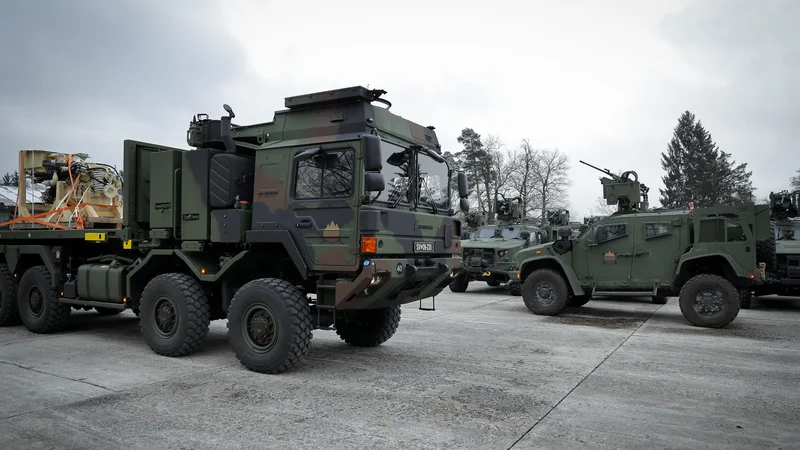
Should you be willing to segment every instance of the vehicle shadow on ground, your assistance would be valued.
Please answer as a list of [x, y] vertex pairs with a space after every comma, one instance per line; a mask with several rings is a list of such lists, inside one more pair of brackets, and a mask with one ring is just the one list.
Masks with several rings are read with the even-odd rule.
[[800, 311], [800, 298], [796, 297], [769, 296], [767, 297], [754, 297], [752, 300], [752, 304], [751, 309], [766, 310], [787, 310]]

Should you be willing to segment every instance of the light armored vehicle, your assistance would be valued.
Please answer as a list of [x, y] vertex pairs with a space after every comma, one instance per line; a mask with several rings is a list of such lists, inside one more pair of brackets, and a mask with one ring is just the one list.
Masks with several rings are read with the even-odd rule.
[[[442, 155], [435, 131], [391, 113], [381, 91], [355, 87], [285, 98], [285, 107], [269, 122], [247, 125], [233, 125], [234, 111], [224, 104], [227, 115], [215, 121], [202, 113], [191, 120], [186, 136], [189, 150], [130, 140], [124, 141], [124, 200], [119, 203], [120, 176], [106, 165], [88, 164], [83, 157], [40, 151], [22, 151], [20, 165], [20, 202], [5, 213], [8, 220], [0, 225], [0, 326], [20, 322], [34, 333], [50, 333], [63, 327], [73, 308], [96, 309], [104, 315], [130, 309], [138, 315], [144, 340], [158, 354], [177, 357], [197, 351], [207, 338], [210, 320], [227, 318], [229, 344], [242, 364], [255, 372], [280, 373], [295, 365], [307, 353], [314, 328], [334, 329], [345, 342], [357, 346], [377, 346], [393, 336], [399, 323], [402, 304], [432, 298], [449, 284], [453, 269], [461, 266], [461, 222], [453, 217], [455, 202], [466, 211], [467, 179], [458, 172], [458, 196], [451, 195], [452, 172]], [[26, 176], [49, 187], [48, 203], [35, 205], [24, 198]]]
[[496, 201], [497, 223], [478, 226], [472, 236], [462, 241], [463, 270], [456, 274], [448, 286], [452, 292], [465, 292], [470, 282], [483, 281], [493, 288], [502, 284], [507, 286], [512, 295], [521, 295], [521, 286], [516, 278], [509, 275], [518, 269], [513, 256], [519, 251], [547, 237], [542, 229], [526, 223], [522, 220], [520, 198], [504, 199]]
[[[800, 239], [800, 219], [798, 219], [798, 205], [800, 205], [800, 191], [784, 191], [770, 194], [770, 208], [773, 225], [772, 242], [765, 246], [764, 252], [768, 252], [774, 247], [775, 251], [766, 260], [767, 282], [754, 288], [754, 296], [761, 296], [774, 294], [788, 296], [800, 296]], [[750, 297], [743, 300], [743, 307], [750, 307]]]
[[742, 294], [765, 281], [765, 262], [769, 256], [770, 230], [768, 205], [758, 206], [748, 202], [738, 206], [698, 208], [688, 210], [649, 212], [647, 205], [647, 187], [639, 182], [635, 172], [629, 171], [619, 176], [598, 168], [609, 177], [601, 177], [604, 196], [608, 203], [618, 205], [618, 211], [591, 223], [577, 238], [573, 238], [571, 227], [562, 227], [559, 239], [553, 242], [529, 247], [517, 253], [518, 275], [523, 284], [522, 300], [531, 312], [542, 315], [557, 315], [568, 306], [583, 306], [593, 295], [610, 295], [651, 296], [656, 303], [665, 303], [669, 296], [679, 296], [679, 304], [684, 317], [692, 324], [705, 327], [724, 327], [735, 319], [740, 309]]

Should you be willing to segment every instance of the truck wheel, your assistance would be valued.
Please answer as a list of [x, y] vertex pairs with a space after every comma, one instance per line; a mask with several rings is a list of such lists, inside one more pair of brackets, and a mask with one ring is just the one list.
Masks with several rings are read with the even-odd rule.
[[508, 283], [509, 290], [511, 295], [516, 296], [521, 296], [522, 294], [522, 284], [519, 282], [514, 282]]
[[386, 308], [352, 311], [341, 321], [337, 320], [336, 331], [340, 338], [348, 344], [359, 347], [375, 347], [389, 340], [397, 330], [401, 316], [401, 306], [391, 306]]
[[573, 295], [569, 301], [568, 306], [571, 307], [579, 307], [584, 305], [590, 301], [592, 297], [590, 294], [586, 294], [582, 295]]
[[7, 326], [16, 325], [20, 323], [20, 319], [17, 302], [18, 285], [17, 281], [14, 277], [6, 264], [0, 264], [0, 327]]
[[752, 292], [748, 289], [741, 288], [739, 291], [741, 302], [741, 309], [750, 309], [752, 301]]
[[157, 276], [150, 280], [142, 293], [140, 305], [140, 328], [146, 342], [155, 353], [165, 356], [184, 356], [199, 350], [208, 335], [210, 319], [208, 302], [201, 285], [194, 277], [179, 273], [165, 273]]
[[299, 362], [308, 352], [314, 328], [307, 299], [303, 293], [288, 281], [270, 278], [252, 280], [243, 286], [235, 293], [230, 305], [227, 318], [228, 336], [229, 343], [239, 361], [250, 370], [261, 373], [275, 374], [284, 372]]
[[111, 308], [95, 307], [94, 309], [96, 310], [98, 314], [104, 316], [108, 316], [120, 314], [123, 311], [121, 310]]
[[774, 272], [777, 267], [777, 251], [775, 233], [775, 223], [770, 221], [770, 236], [768, 239], [756, 242], [756, 252], [757, 262], [765, 262], [765, 271], [768, 273]]
[[452, 292], [461, 293], [466, 291], [468, 287], [469, 282], [467, 278], [467, 273], [461, 273], [453, 278], [449, 284], [449, 288]]
[[48, 333], [56, 331], [61, 328], [70, 315], [72, 308], [68, 305], [59, 303], [56, 291], [52, 284], [51, 274], [44, 265], [32, 267], [27, 270], [20, 279], [17, 297], [17, 304], [21, 320], [28, 330], [35, 333]]
[[540, 315], [556, 315], [562, 311], [567, 305], [569, 298], [569, 293], [565, 280], [557, 273], [548, 269], [539, 269], [528, 275], [523, 284], [523, 301], [528, 309], [535, 314]]
[[496, 287], [501, 285], [500, 281], [494, 280], [489, 280], [491, 281], [487, 281], [487, 285], [491, 287]]
[[687, 320], [697, 326], [716, 328], [725, 327], [735, 319], [740, 309], [740, 298], [738, 290], [727, 280], [721, 276], [709, 274], [702, 274], [694, 277], [685, 283], [681, 290], [679, 298], [679, 305], [682, 313]]
[[664, 305], [662, 304], [667, 304], [668, 302], [669, 297], [668, 297], [664, 295], [657, 295], [652, 297], [652, 303], [657, 304]]

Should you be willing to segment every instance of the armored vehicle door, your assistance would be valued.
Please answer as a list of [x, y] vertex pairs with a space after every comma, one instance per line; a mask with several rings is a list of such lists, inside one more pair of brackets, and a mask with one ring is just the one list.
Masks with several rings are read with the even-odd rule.
[[357, 180], [355, 168], [356, 143], [337, 143], [318, 146], [293, 148], [292, 175], [290, 197], [287, 208], [290, 221], [296, 232], [298, 244], [306, 254], [311, 265], [317, 270], [339, 269], [356, 266], [358, 250], [357, 233], [358, 226], [356, 209], [358, 198]]
[[632, 285], [644, 288], [651, 288], [656, 284], [670, 284], [675, 273], [679, 257], [688, 246], [688, 231], [684, 219], [680, 218], [667, 218], [647, 217], [635, 222], [635, 241], [631, 280]]
[[631, 272], [635, 236], [631, 221], [626, 221], [598, 223], [593, 228], [593, 241], [586, 247], [588, 281], [595, 283], [597, 287], [628, 286]]

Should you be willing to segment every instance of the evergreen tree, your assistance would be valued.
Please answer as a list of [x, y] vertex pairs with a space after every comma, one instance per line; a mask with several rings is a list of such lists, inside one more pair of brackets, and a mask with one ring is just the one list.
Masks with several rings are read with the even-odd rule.
[[464, 128], [457, 140], [465, 148], [457, 154], [461, 163], [461, 167], [467, 175], [470, 190], [475, 189], [478, 200], [479, 210], [487, 211], [483, 204], [480, 186], [484, 184], [485, 174], [490, 168], [488, 161], [488, 153], [484, 148], [481, 140], [481, 136], [471, 128]]
[[1, 182], [0, 180], [0, 185], [5, 186], [11, 186], [13, 185], [12, 181], [11, 174], [7, 172], [3, 175], [2, 180]]
[[800, 169], [797, 170], [798, 175], [793, 177], [791, 177], [790, 181], [791, 189], [794, 190], [800, 190]]
[[13, 186], [17, 186], [19, 182], [19, 174], [17, 170], [15, 170], [11, 176], [11, 181]]
[[752, 183], [750, 179], [752, 172], [746, 171], [746, 163], [738, 164], [730, 160], [731, 154], [720, 151], [709, 132], [704, 129], [700, 121], [695, 121], [695, 115], [686, 110], [679, 119], [666, 153], [661, 154], [661, 165], [667, 174], [661, 178], [666, 188], [660, 190], [661, 196], [660, 201], [663, 207], [674, 209], [686, 208], [693, 201], [695, 206], [729, 205], [743, 201], [752, 201]]

